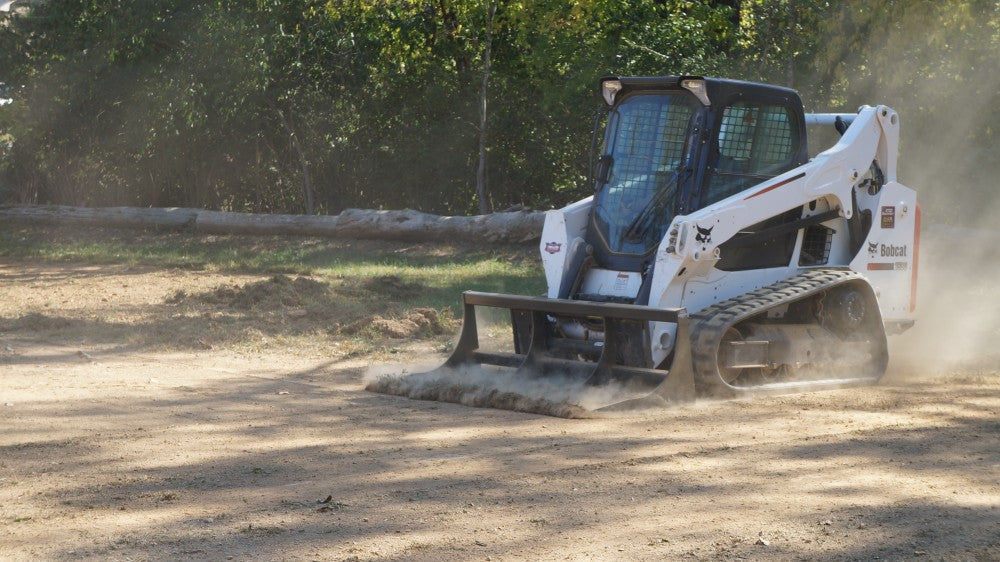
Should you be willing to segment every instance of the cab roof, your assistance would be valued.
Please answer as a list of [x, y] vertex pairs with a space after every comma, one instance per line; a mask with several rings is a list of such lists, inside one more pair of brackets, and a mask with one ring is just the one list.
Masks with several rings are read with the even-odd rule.
[[608, 80], [619, 80], [623, 86], [620, 94], [625, 94], [631, 91], [668, 90], [686, 89], [680, 84], [684, 80], [701, 80], [705, 83], [707, 95], [712, 105], [731, 103], [734, 98], [756, 99], [767, 98], [771, 99], [781, 98], [799, 108], [803, 107], [801, 99], [796, 91], [789, 88], [767, 84], [719, 78], [695, 76], [606, 76], [600, 80], [598, 88], [599, 94], [604, 82]]

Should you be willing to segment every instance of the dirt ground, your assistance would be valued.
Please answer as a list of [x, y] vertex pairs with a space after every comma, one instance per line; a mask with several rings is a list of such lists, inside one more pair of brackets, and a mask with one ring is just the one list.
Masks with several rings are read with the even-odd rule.
[[[571, 420], [374, 395], [362, 390], [364, 372], [379, 358], [328, 348], [290, 346], [155, 346], [132, 333], [156, 333], [160, 339], [188, 329], [167, 302], [180, 288], [188, 293], [267, 278], [263, 276], [0, 260], [0, 454], [0, 560], [63, 559], [514, 560], [527, 559], [894, 559], [999, 560], [1000, 556], [1000, 380], [994, 368], [895, 367], [882, 386], [733, 401], [703, 401], [677, 409], [598, 419]], [[439, 344], [424, 340], [400, 346], [397, 361], [425, 361]]]

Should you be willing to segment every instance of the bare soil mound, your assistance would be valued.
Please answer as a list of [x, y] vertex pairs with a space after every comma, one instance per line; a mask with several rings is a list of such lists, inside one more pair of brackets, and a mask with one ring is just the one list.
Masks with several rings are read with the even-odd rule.
[[354, 335], [367, 333], [376, 336], [383, 336], [396, 339], [410, 338], [419, 335], [439, 335], [451, 331], [454, 327], [454, 322], [442, 319], [436, 310], [429, 308], [416, 308], [408, 311], [399, 317], [386, 317], [378, 315], [360, 319], [344, 327], [341, 331], [346, 334]]
[[[454, 332], [457, 322], [434, 309], [425, 307], [396, 310], [398, 302], [410, 299], [424, 289], [421, 285], [407, 282], [396, 276], [382, 276], [361, 281], [349, 279], [335, 286], [330, 283], [302, 276], [294, 278], [284, 275], [276, 275], [268, 279], [243, 283], [226, 283], [207, 291], [192, 294], [179, 289], [164, 301], [171, 305], [188, 305], [203, 309], [209, 307], [229, 309], [243, 314], [260, 315], [278, 314], [304, 324], [318, 324], [331, 333], [373, 339], [402, 339], [437, 336]], [[351, 306], [350, 302], [360, 302], [369, 307], [388, 309], [378, 314], [372, 314], [363, 308]]]
[[397, 276], [393, 275], [385, 275], [371, 278], [362, 283], [362, 287], [366, 290], [375, 293], [381, 294], [394, 299], [404, 299], [411, 298], [419, 294], [426, 288], [417, 283], [408, 282]]
[[48, 315], [42, 313], [32, 312], [13, 319], [0, 319], [0, 331], [11, 332], [21, 331], [36, 332], [52, 330], [57, 330], [72, 327], [78, 323], [72, 319]]
[[275, 275], [269, 279], [238, 285], [222, 285], [210, 291], [191, 295], [181, 290], [167, 299], [168, 304], [178, 304], [192, 300], [197, 302], [245, 310], [261, 308], [268, 309], [302, 306], [331, 295], [330, 284], [301, 276], [293, 279], [285, 275]]

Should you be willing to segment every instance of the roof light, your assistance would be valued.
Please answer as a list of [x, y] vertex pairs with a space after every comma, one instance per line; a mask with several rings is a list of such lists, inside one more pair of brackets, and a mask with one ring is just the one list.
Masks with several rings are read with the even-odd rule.
[[616, 94], [622, 90], [622, 84], [620, 80], [614, 79], [606, 80], [601, 83], [602, 96], [608, 105], [613, 105]]
[[703, 79], [685, 79], [681, 81], [681, 86], [689, 91], [696, 96], [703, 105], [708, 106], [712, 104], [708, 98], [706, 84]]

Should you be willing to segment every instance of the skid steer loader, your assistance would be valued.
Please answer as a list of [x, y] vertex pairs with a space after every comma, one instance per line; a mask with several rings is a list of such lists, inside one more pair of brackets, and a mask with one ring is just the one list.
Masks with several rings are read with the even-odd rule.
[[[549, 292], [543, 297], [465, 292], [462, 333], [449, 360], [433, 372], [374, 381], [368, 390], [407, 396], [570, 416], [581, 414], [570, 393], [555, 401], [570, 403], [554, 409], [551, 396], [517, 396], [520, 386], [493, 384], [505, 377], [590, 388], [613, 387], [619, 391], [586, 408], [610, 410], [660, 406], [692, 400], [696, 395], [728, 397], [763, 391], [792, 391], [875, 383], [888, 365], [886, 334], [900, 333], [914, 324], [920, 215], [914, 191], [896, 181], [899, 116], [891, 108], [862, 106], [856, 114], [805, 114], [797, 92], [783, 87], [722, 79], [687, 77], [607, 77], [600, 82], [600, 93], [608, 107], [603, 141], [593, 169], [594, 196], [547, 213], [539, 247]], [[509, 309], [513, 351], [491, 352], [481, 348], [476, 315], [477, 307]], [[841, 134], [838, 142], [809, 160], [806, 126], [826, 127]]]

